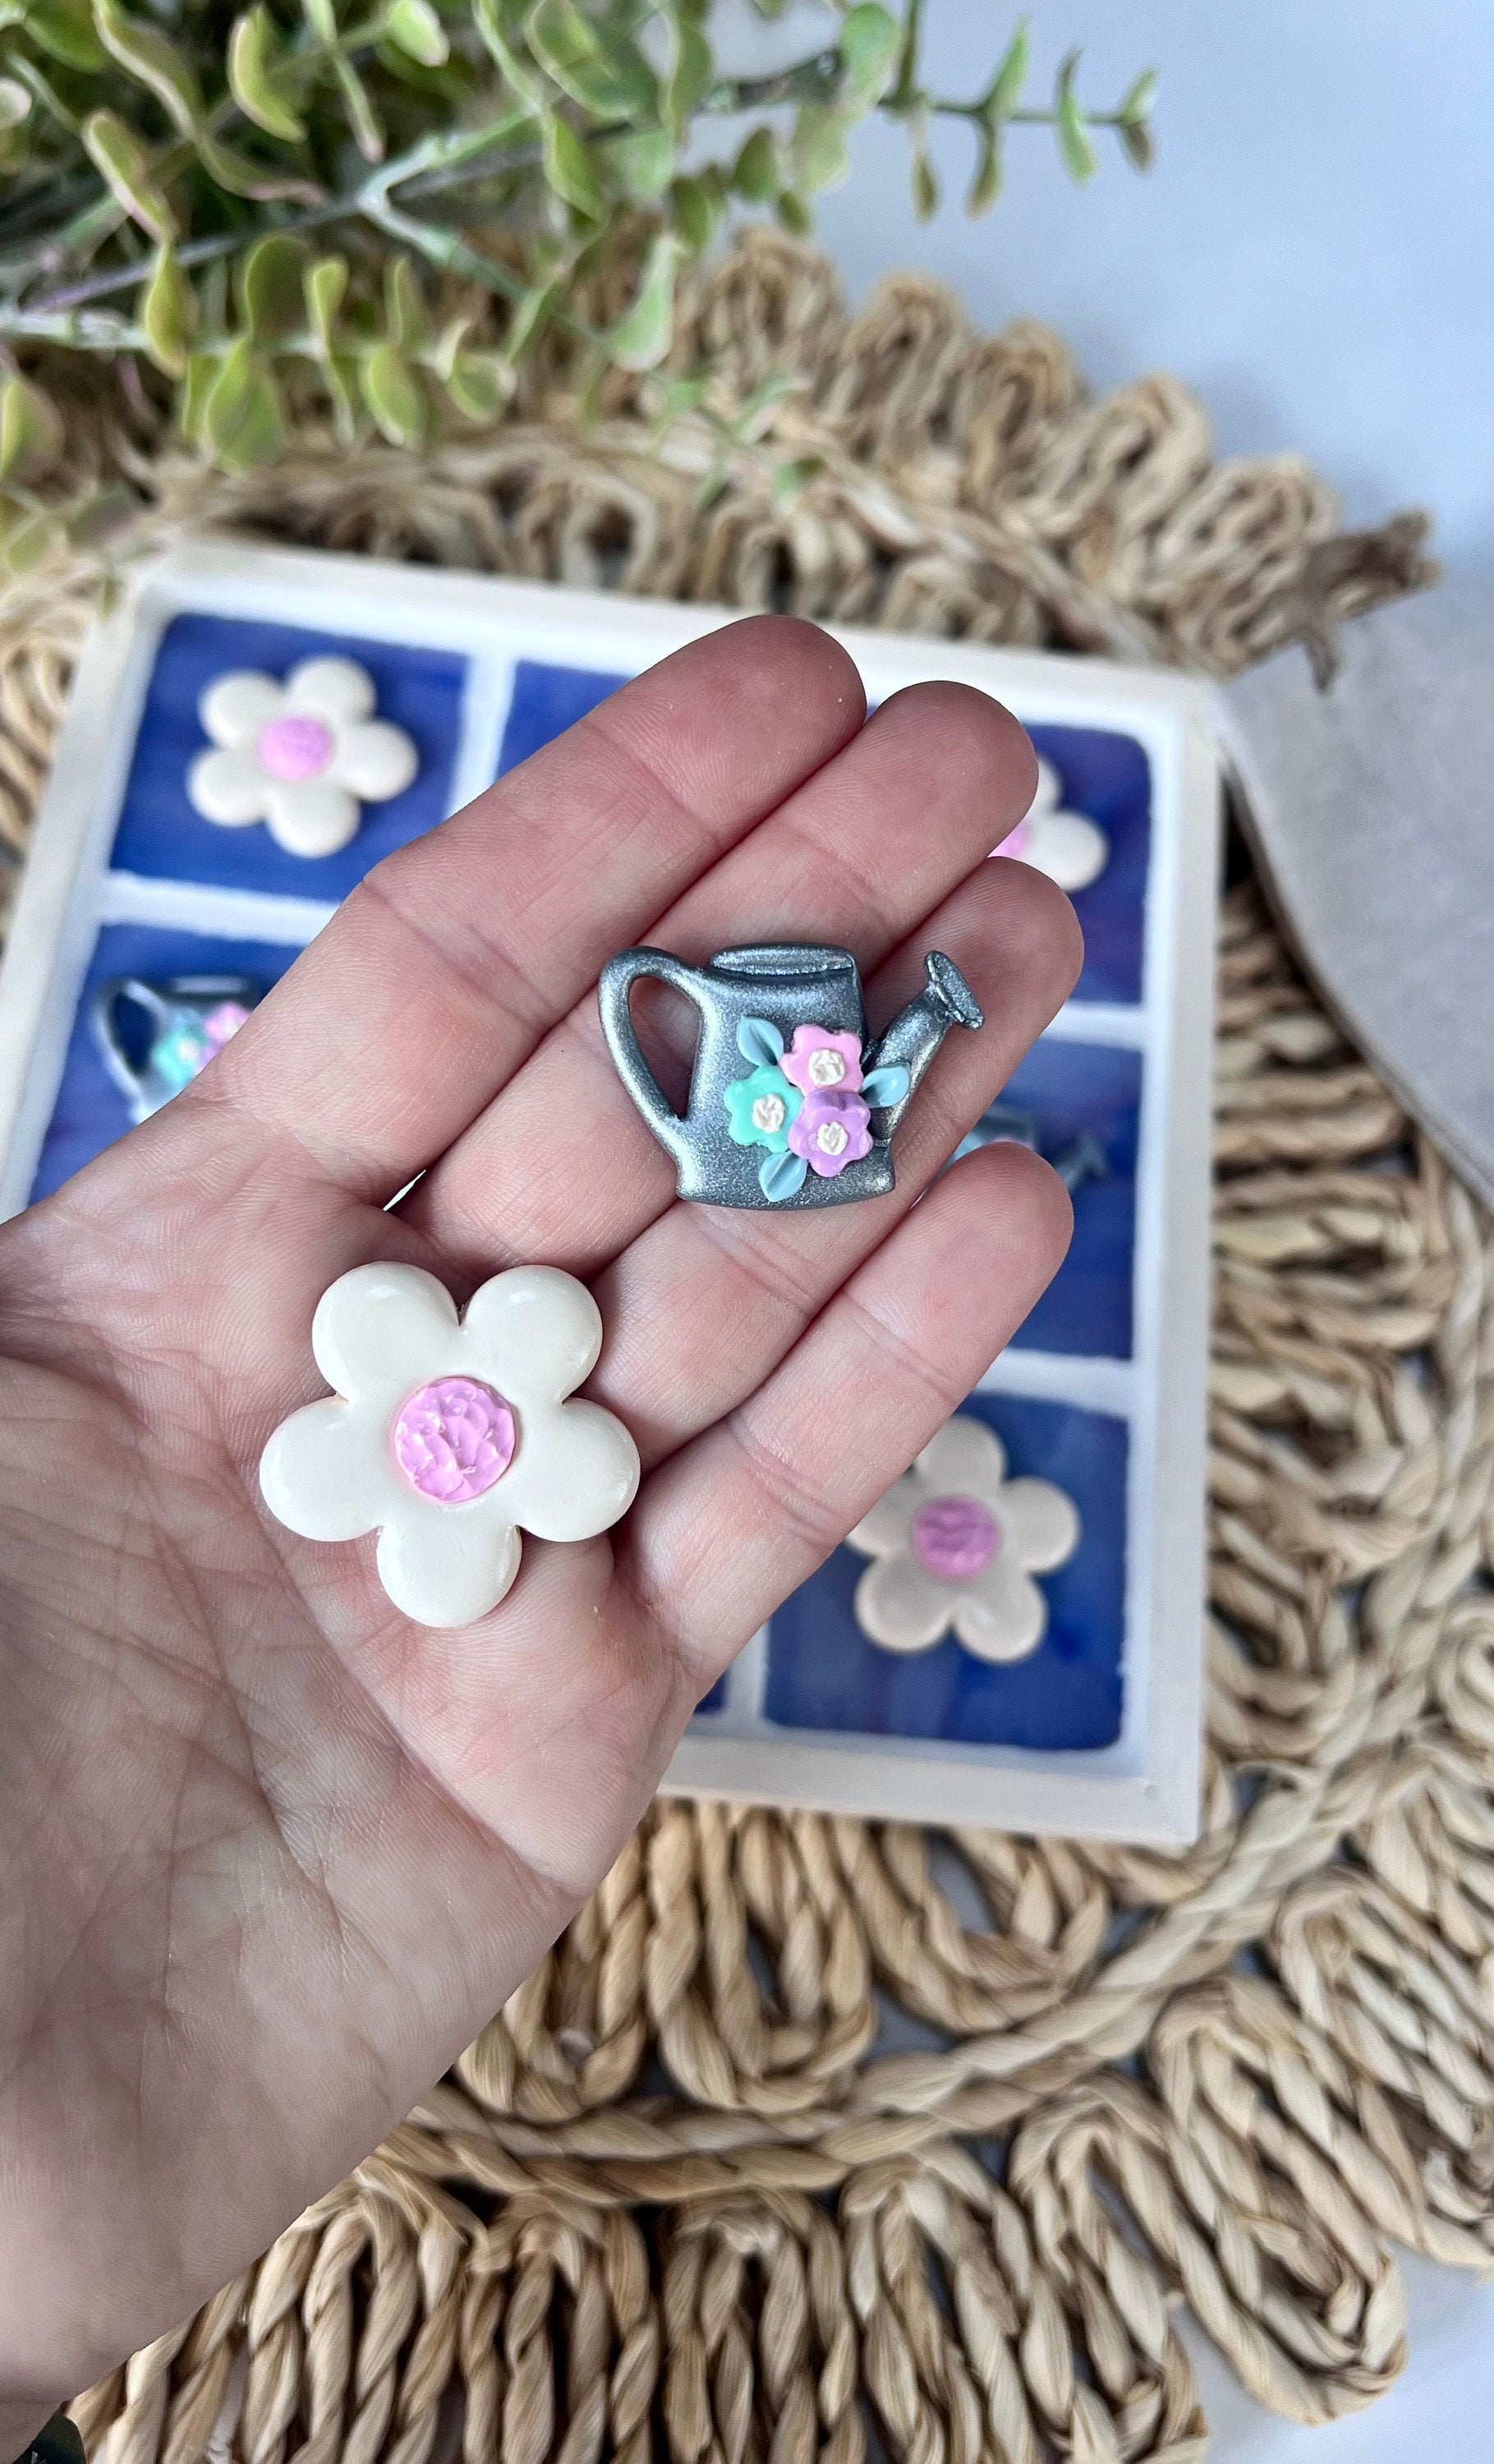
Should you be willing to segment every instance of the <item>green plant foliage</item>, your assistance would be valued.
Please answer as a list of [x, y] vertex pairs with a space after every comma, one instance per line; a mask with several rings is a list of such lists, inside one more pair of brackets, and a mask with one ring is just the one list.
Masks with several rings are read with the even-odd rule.
[[940, 118], [968, 121], [976, 149], [967, 207], [981, 214], [998, 199], [1010, 130], [1045, 124], [1076, 181], [1092, 176], [1102, 131], [1138, 169], [1151, 163], [1154, 77], [1139, 76], [1115, 110], [1097, 113], [1080, 99], [1077, 54], [1064, 60], [1049, 100], [1031, 103], [1028, 33], [1019, 24], [973, 100], [931, 93], [921, 68], [923, 0], [834, 0], [821, 49], [770, 77], [734, 79], [717, 68], [707, 0], [0, 0], [0, 561], [16, 569], [47, 552], [52, 516], [34, 491], [58, 466], [64, 431], [45, 387], [58, 351], [123, 365], [193, 448], [231, 470], [274, 461], [294, 424], [320, 417], [349, 448], [375, 433], [401, 447], [497, 416], [542, 336], [562, 337], [581, 385], [594, 389], [611, 368], [641, 378], [670, 356], [680, 270], [711, 246], [731, 208], [772, 210], [794, 232], [809, 229], [813, 198], [846, 178], [857, 121], [878, 111], [905, 127], [916, 211], [932, 215], [940, 201], [930, 134]]

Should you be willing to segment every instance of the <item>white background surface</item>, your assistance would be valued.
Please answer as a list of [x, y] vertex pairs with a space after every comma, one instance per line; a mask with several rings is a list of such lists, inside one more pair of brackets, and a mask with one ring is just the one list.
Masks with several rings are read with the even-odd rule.
[[[1096, 107], [1110, 107], [1141, 67], [1159, 69], [1158, 166], [1141, 180], [1103, 144], [1101, 171], [1084, 192], [1070, 187], [1045, 131], [1012, 132], [1006, 191], [988, 220], [972, 225], [958, 209], [972, 151], [965, 128], [946, 123], [934, 146], [949, 197], [937, 220], [920, 228], [908, 209], [906, 143], [896, 127], [870, 125], [857, 135], [850, 182], [820, 206], [820, 230], [858, 299], [880, 271], [915, 266], [953, 282], [982, 327], [1035, 314], [1064, 333], [1097, 389], [1163, 366], [1186, 380], [1207, 404], [1224, 452], [1302, 451], [1333, 482], [1350, 521], [1372, 521], [1411, 503], [1433, 511], [1438, 550], [1456, 569], [1494, 570], [1494, 14], [1486, 0], [1041, 0], [1032, 28], [1035, 85], [1072, 42], [1085, 44], [1080, 93]], [[1184, 2327], [1222, 2464], [1494, 2464], [1494, 2289], [1408, 2258], [1411, 2366], [1394, 2390], [1373, 2409], [1312, 2431], [1281, 2424], [1248, 2400], [1199, 2333]], [[1010, 12], [984, 0], [929, 0], [931, 83], [958, 98], [978, 92], [1009, 33]], [[764, 37], [730, 19], [733, 67], [802, 56], [822, 19], [799, 7]]]
[[[1110, 109], [1142, 67], [1160, 72], [1156, 168], [1138, 178], [1102, 135], [1100, 172], [1083, 191], [1071, 186], [1046, 130], [1011, 131], [1005, 192], [986, 220], [971, 223], [960, 209], [973, 151], [963, 123], [936, 122], [933, 151], [947, 191], [938, 218], [919, 227], [909, 209], [906, 138], [896, 125], [872, 122], [857, 133], [848, 185], [820, 203], [819, 227], [857, 297], [887, 268], [918, 266], [954, 283], [983, 328], [1037, 314], [1062, 331], [1097, 388], [1166, 367], [1189, 383], [1208, 405], [1224, 452], [1298, 451], [1331, 479], [1352, 522], [1418, 503], [1434, 512], [1440, 552], [1457, 566], [1494, 569], [1494, 16], [1484, 0], [1039, 0], [1032, 11], [1032, 99], [1045, 101], [1062, 53], [1082, 43], [1081, 99]], [[929, 84], [939, 95], [968, 99], [986, 83], [1018, 14], [1004, 0], [927, 0]], [[725, 0], [716, 19], [717, 45], [733, 69], [805, 56], [826, 19], [803, 0], [771, 30], [750, 25], [744, 0]]]

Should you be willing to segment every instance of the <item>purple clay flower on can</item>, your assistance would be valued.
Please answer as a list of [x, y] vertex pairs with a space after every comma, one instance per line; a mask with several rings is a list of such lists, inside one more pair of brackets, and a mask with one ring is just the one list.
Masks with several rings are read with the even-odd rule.
[[835, 1089], [807, 1094], [787, 1134], [787, 1145], [820, 1177], [831, 1178], [868, 1155], [872, 1146], [869, 1107], [859, 1093]]

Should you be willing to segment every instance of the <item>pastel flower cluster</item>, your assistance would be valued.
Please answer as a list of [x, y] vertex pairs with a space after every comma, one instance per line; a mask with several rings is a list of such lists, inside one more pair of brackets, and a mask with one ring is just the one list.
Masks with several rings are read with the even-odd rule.
[[736, 1144], [766, 1149], [758, 1178], [765, 1198], [780, 1204], [800, 1193], [810, 1172], [831, 1179], [872, 1151], [871, 1110], [898, 1104], [908, 1092], [911, 1076], [901, 1065], [865, 1071], [861, 1040], [854, 1033], [801, 1023], [787, 1048], [780, 1030], [769, 1021], [747, 1019], [737, 1027], [738, 1049], [753, 1066], [749, 1075], [729, 1085], [724, 1092], [730, 1135]]

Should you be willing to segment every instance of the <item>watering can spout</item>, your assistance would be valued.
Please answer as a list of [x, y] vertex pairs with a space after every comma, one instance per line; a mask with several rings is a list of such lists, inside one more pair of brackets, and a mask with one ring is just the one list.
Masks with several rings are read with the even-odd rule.
[[984, 1023], [983, 1014], [959, 970], [946, 955], [934, 951], [926, 957], [927, 987], [891, 1023], [868, 1059], [870, 1067], [903, 1067], [909, 1073], [909, 1085], [897, 1102], [879, 1114], [878, 1134], [889, 1137], [893, 1133], [923, 1074], [949, 1028], [956, 1024], [978, 1031]]

